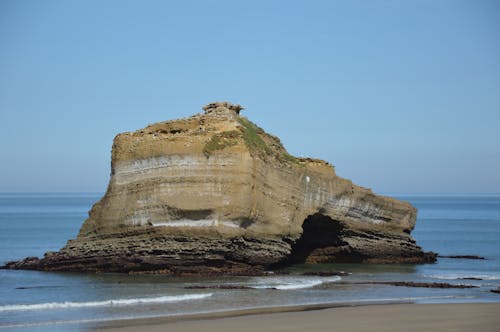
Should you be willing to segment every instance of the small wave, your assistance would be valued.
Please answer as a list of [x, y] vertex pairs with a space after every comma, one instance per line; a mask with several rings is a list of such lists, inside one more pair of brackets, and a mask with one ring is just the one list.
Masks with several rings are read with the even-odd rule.
[[0, 312], [11, 311], [41, 310], [52, 309], [61, 309], [76, 308], [95, 307], [118, 306], [126, 306], [138, 304], [154, 304], [176, 302], [203, 299], [212, 296], [211, 292], [206, 294], [187, 294], [175, 296], [166, 296], [146, 298], [116, 299], [101, 301], [77, 302], [54, 302], [48, 303], [26, 304], [6, 305], [0, 306]]
[[252, 288], [261, 289], [269, 289], [269, 288], [281, 290], [294, 290], [301, 289], [310, 288], [329, 282], [335, 282], [341, 280], [341, 277], [337, 276], [334, 276], [329, 278], [307, 278], [285, 277], [267, 277], [263, 279], [258, 281], [257, 285], [251, 285]]
[[463, 280], [467, 279], [490, 280], [500, 280], [500, 275], [480, 275], [482, 274], [476, 275], [466, 275], [450, 274], [448, 275], [424, 275], [424, 277], [429, 278], [437, 279], [450, 280]]

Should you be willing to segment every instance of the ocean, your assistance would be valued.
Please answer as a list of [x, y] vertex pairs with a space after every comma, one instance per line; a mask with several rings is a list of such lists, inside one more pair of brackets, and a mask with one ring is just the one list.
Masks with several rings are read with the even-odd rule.
[[[223, 311], [239, 309], [291, 305], [335, 303], [341, 304], [400, 303], [500, 302], [500, 295], [489, 291], [500, 287], [500, 195], [409, 195], [395, 197], [408, 201], [419, 209], [416, 229], [411, 234], [426, 251], [433, 251], [443, 255], [472, 255], [485, 256], [484, 260], [440, 258], [436, 264], [412, 265], [381, 265], [347, 264], [301, 265], [291, 266], [289, 275], [254, 277], [179, 278], [159, 275], [140, 275], [68, 273], [0, 270], [0, 331], [78, 331], [89, 324], [119, 319], [152, 317]], [[4, 194], [0, 195], [0, 264], [29, 256], [42, 256], [45, 251], [56, 251], [71, 238], [75, 238], [92, 204], [100, 198], [101, 194]], [[354, 284], [373, 281], [443, 282], [473, 285], [478, 287], [463, 289], [412, 288], [375, 284]], [[296, 275], [303, 272], [324, 270], [345, 271], [350, 275], [324, 277]], [[248, 286], [252, 289], [193, 289], [189, 286], [226, 285]]]

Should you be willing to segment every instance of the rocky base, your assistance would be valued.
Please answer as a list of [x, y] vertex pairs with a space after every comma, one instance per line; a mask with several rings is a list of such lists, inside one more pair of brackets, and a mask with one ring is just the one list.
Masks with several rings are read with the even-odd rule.
[[19, 261], [7, 263], [3, 268], [10, 269], [21, 269], [51, 271], [93, 272], [115, 272], [135, 274], [146, 273], [158, 273], [172, 275], [256, 275], [265, 273], [263, 267], [271, 264], [284, 255], [289, 249], [289, 245], [282, 241], [270, 239], [232, 238], [218, 238], [202, 236], [165, 236], [153, 229], [142, 232], [131, 232], [118, 235], [110, 235], [106, 238], [100, 237], [68, 242], [68, 244], [58, 252], [48, 252], [43, 258], [29, 257]]
[[342, 237], [341, 245], [311, 248], [295, 247], [298, 242], [288, 238], [253, 238], [248, 236], [227, 238], [214, 235], [186, 236], [181, 235], [175, 236], [162, 234], [161, 229], [144, 229], [123, 233], [69, 241], [67, 245], [58, 252], [47, 252], [43, 258], [29, 257], [19, 261], [9, 262], [2, 269], [18, 269], [52, 271], [93, 272], [114, 272], [134, 274], [152, 273], [181, 276], [196, 275], [212, 276], [221, 275], [263, 275], [266, 270], [278, 269], [293, 263], [323, 263], [346, 262], [371, 263], [429, 263], [435, 261], [436, 255], [432, 253], [424, 253], [409, 239], [390, 242], [381, 238], [367, 246], [362, 246], [356, 236]]

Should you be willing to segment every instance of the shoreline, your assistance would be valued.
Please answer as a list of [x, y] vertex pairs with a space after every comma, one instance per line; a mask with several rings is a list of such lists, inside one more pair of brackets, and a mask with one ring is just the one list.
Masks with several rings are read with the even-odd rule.
[[[265, 330], [270, 332], [275, 331], [284, 331], [281, 322], [291, 325], [286, 330], [298, 330], [331, 331], [323, 324], [343, 324], [351, 331], [370, 329], [372, 331], [399, 331], [403, 329], [407, 331], [420, 331], [423, 324], [432, 330], [453, 328], [454, 331], [468, 331], [479, 328], [483, 331], [493, 331], [500, 323], [500, 302], [482, 303], [453, 303], [419, 304], [410, 301], [386, 302], [375, 301], [363, 303], [333, 303], [268, 307], [168, 316], [122, 319], [90, 323], [86, 324], [85, 331], [116, 331], [126, 332], [140, 329], [144, 332], [167, 331], [188, 331], [202, 328], [207, 331], [227, 332], [236, 330], [243, 331]], [[382, 320], [382, 325], [373, 327], [372, 324], [380, 324]]]
[[118, 318], [109, 318], [81, 320], [58, 321], [10, 325], [0, 326], [0, 331], [5, 328], [19, 328], [49, 326], [73, 326], [84, 327], [85, 331], [96, 329], [103, 329], [118, 328], [128, 326], [133, 326], [148, 325], [160, 323], [171, 323], [188, 321], [218, 319], [251, 316], [263, 314], [288, 313], [329, 309], [347, 307], [357, 307], [377, 305], [386, 305], [413, 304], [415, 300], [407, 300], [409, 301], [387, 299], [387, 300], [363, 300], [348, 302], [319, 303], [309, 304], [287, 305], [280, 305], [264, 307], [253, 307], [238, 309], [209, 311], [181, 314], [142, 316]]
[[118, 328], [132, 326], [152, 325], [166, 323], [176, 323], [181, 322], [232, 318], [273, 314], [302, 312], [341, 308], [352, 308], [378, 305], [382, 306], [389, 305], [414, 304], [412, 301], [383, 302], [379, 301], [371, 301], [367, 302], [352, 302], [311, 304], [282, 306], [276, 306], [249, 308], [229, 310], [213, 311], [183, 314], [148, 317], [134, 317], [122, 319], [114, 319], [97, 322], [96, 328], [101, 329]]

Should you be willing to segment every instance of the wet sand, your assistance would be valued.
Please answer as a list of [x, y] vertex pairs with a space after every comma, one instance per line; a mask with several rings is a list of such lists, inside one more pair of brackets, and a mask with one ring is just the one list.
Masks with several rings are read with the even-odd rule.
[[399, 331], [409, 332], [414, 331], [500, 331], [500, 303], [484, 303], [480, 304], [400, 304], [333, 307], [326, 305], [286, 307], [255, 309], [209, 314], [203, 314], [178, 317], [170, 317], [116, 321], [93, 327], [90, 331], [115, 331], [126, 332], [130, 331], [153, 332], [165, 331], [172, 332], [210, 331], [225, 332], [247, 332], [264, 331], [268, 332], [289, 331], [301, 332], [306, 331], [372, 331], [376, 332]]

